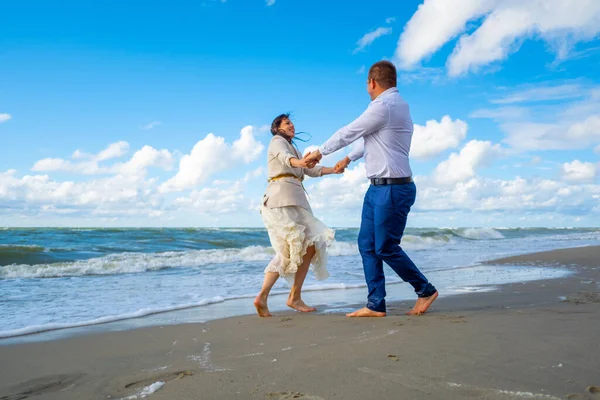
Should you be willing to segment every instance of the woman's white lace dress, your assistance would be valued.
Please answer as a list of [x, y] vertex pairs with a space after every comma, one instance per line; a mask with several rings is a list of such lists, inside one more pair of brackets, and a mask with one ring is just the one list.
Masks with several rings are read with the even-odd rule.
[[261, 212], [264, 223], [267, 229], [272, 246], [276, 254], [265, 270], [265, 272], [277, 272], [289, 282], [292, 283], [298, 268], [301, 264], [308, 247], [314, 244], [316, 252], [311, 262], [311, 268], [317, 280], [323, 280], [330, 276], [327, 270], [327, 248], [333, 243], [335, 234], [334, 230], [328, 228], [309, 211], [299, 206], [293, 206], [270, 208], [262, 206]]

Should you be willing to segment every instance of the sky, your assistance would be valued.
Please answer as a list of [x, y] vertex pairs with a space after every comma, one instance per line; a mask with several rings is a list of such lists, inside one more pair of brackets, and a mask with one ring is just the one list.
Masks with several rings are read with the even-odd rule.
[[[269, 124], [280, 113], [291, 112], [293, 122], [307, 142], [296, 142], [302, 151], [312, 150], [363, 112], [370, 102], [365, 85], [369, 66], [385, 58], [398, 67], [398, 90], [409, 104], [415, 127], [410, 159], [418, 192], [408, 223], [411, 227], [600, 227], [600, 3], [596, 0], [369, 0], [198, 0], [99, 2], [28, 0], [3, 4], [0, 18], [0, 226], [262, 227], [259, 204], [266, 187], [266, 152], [270, 139]], [[331, 227], [359, 227], [362, 199], [368, 186], [363, 162], [352, 163], [344, 174], [305, 180], [314, 214]], [[324, 158], [322, 164], [331, 166], [348, 153], [347, 148]]]

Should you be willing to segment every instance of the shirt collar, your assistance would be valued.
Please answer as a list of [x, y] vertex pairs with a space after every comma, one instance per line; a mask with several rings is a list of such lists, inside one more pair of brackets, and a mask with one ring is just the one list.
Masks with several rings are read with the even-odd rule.
[[391, 87], [383, 92], [372, 101], [385, 97], [393, 93], [398, 93], [398, 91], [397, 87]]

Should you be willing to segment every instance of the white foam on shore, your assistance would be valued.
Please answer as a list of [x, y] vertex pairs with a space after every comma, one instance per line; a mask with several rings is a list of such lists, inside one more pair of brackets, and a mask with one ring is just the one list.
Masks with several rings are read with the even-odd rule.
[[559, 400], [561, 399], [551, 395], [520, 391], [502, 390], [498, 389], [484, 388], [465, 384], [461, 384], [452, 382], [446, 382], [450, 387], [467, 389], [468, 390], [475, 390], [479, 392], [483, 391], [492, 393], [497, 394], [507, 395], [513, 397], [533, 399], [542, 399], [555, 400]]
[[[183, 310], [236, 300], [253, 298], [256, 294], [226, 296], [218, 296], [202, 299], [197, 302], [175, 305], [166, 307], [146, 308], [140, 309], [134, 312], [120, 314], [82, 321], [28, 326], [19, 329], [0, 331], [0, 339], [58, 330], [96, 325], [144, 317], [151, 315]], [[490, 276], [488, 270], [495, 267], [489, 266], [476, 265], [467, 267], [432, 270], [429, 273], [440, 273], [444, 274], [460, 272], [463, 278], [470, 280], [478, 276], [488, 276], [479, 285], [449, 286], [445, 288], [447, 294], [456, 293], [469, 293], [495, 290], [494, 285], [512, 282], [516, 279], [521, 282], [534, 280], [555, 278], [568, 275], [569, 271], [545, 268], [527, 267], [520, 267], [519, 271], [524, 274], [515, 279], [514, 269], [510, 274], [500, 274], [496, 273]], [[303, 288], [303, 292], [321, 292], [325, 291], [342, 292], [347, 290], [358, 289], [366, 287], [366, 283], [355, 284], [337, 283], [308, 285]], [[281, 295], [288, 294], [287, 290], [271, 291], [271, 295]], [[389, 279], [387, 285], [393, 285], [402, 284], [402, 281]], [[503, 269], [509, 268], [503, 265]]]
[[188, 356], [188, 359], [197, 363], [201, 366], [200, 367], [209, 372], [217, 372], [228, 371], [231, 369], [219, 367], [211, 363], [211, 351], [210, 349], [211, 343], [205, 343], [202, 353], [199, 355], [192, 355]]
[[164, 386], [165, 383], [161, 381], [158, 381], [146, 387], [142, 388], [139, 392], [134, 395], [129, 396], [121, 399], [122, 400], [132, 400], [136, 399], [145, 398], [150, 395], [154, 393]]
[[0, 339], [50, 331], [64, 329], [96, 325], [142, 317], [155, 314], [195, 307], [224, 302], [226, 299], [218, 296], [210, 299], [205, 299], [196, 303], [185, 304], [169, 307], [161, 308], [143, 309], [133, 312], [112, 316], [108, 316], [86, 321], [67, 323], [58, 323], [30, 326], [19, 329], [3, 331], [0, 331]]
[[[221, 303], [232, 300], [252, 298], [256, 295], [246, 295], [230, 296], [226, 297], [218, 296], [212, 298], [204, 299], [194, 303], [189, 303], [159, 308], [145, 308], [133, 312], [77, 322], [67, 323], [57, 323], [29, 326], [19, 329], [0, 331], [0, 339], [58, 330], [96, 325], [138, 318], [158, 314]], [[366, 284], [354, 284], [335, 283], [331, 284], [320, 284], [310, 285], [303, 288], [303, 292], [309, 292], [352, 289], [366, 287]], [[272, 291], [270, 295], [276, 295], [287, 294], [287, 291], [280, 290], [278, 291]], [[388, 282], [392, 284], [395, 282]]]

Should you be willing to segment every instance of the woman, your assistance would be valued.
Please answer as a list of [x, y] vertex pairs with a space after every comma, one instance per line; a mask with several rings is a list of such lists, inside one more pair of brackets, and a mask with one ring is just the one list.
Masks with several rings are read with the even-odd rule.
[[264, 196], [261, 212], [271, 243], [276, 255], [266, 268], [263, 286], [254, 303], [260, 317], [272, 316], [268, 309], [267, 300], [270, 290], [281, 275], [292, 285], [287, 302], [288, 306], [300, 312], [311, 312], [317, 310], [305, 304], [301, 297], [301, 290], [311, 263], [317, 280], [329, 278], [326, 266], [327, 258], [326, 249], [334, 241], [334, 232], [313, 216], [302, 182], [305, 176], [318, 177], [336, 173], [333, 168], [315, 166], [315, 162], [308, 162], [293, 145], [292, 140], [295, 136], [295, 128], [288, 114], [282, 114], [273, 121], [271, 128], [273, 136], [268, 149], [268, 173], [269, 183]]

